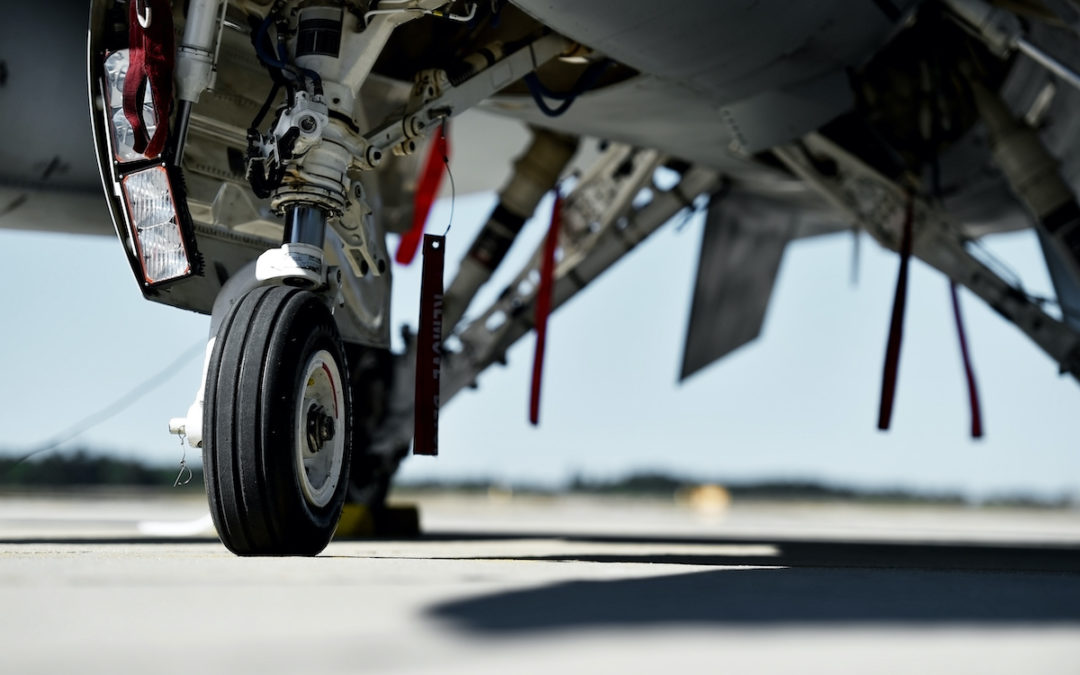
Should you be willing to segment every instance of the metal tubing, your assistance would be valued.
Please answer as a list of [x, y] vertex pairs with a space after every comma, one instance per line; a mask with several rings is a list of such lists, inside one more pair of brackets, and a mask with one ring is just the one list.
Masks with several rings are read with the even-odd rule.
[[[612, 227], [604, 233], [574, 262], [563, 260], [556, 267], [552, 293], [552, 311], [565, 303], [686, 206], [686, 199], [715, 189], [721, 182], [715, 170], [696, 166], [689, 169], [675, 188], [658, 194], [646, 205], [627, 214], [626, 227]], [[532, 272], [532, 266], [525, 268], [503, 296], [461, 332], [462, 351], [444, 356], [440, 381], [440, 401], [443, 406], [463, 389], [474, 383], [478, 375], [494, 363], [502, 361], [508, 348], [532, 329], [531, 317], [536, 300], [536, 291], [522, 292], [520, 282]], [[396, 386], [392, 388], [390, 410], [377, 441], [368, 451], [375, 455], [387, 455], [408, 444], [413, 428], [412, 390]], [[411, 382], [416, 361], [416, 341], [412, 340], [406, 353], [398, 361], [400, 381]], [[500, 314], [506, 319], [497, 326], [491, 327], [491, 319]]]
[[[557, 265], [553, 285], [551, 311], [556, 310], [576, 295], [685, 207], [687, 199], [714, 190], [719, 184], [719, 175], [712, 169], [695, 166], [687, 171], [678, 185], [670, 190], [657, 193], [648, 204], [627, 214], [626, 228], [612, 227], [602, 233], [587, 253], [574, 263], [565, 260]], [[503, 359], [508, 349], [532, 329], [531, 317], [536, 299], [535, 291], [525, 296], [504, 295], [460, 334], [465, 350], [457, 359], [443, 361], [444, 368], [441, 387], [443, 405], [475, 379], [488, 366]], [[489, 320], [496, 314], [506, 315], [509, 319], [493, 330], [488, 328]], [[521, 280], [530, 273], [527, 268], [509, 288], [517, 288]]]
[[192, 106], [192, 102], [181, 99], [178, 103], [175, 126], [170, 143], [172, 147], [172, 161], [175, 166], [181, 167], [188, 133], [190, 124], [190, 117]]
[[221, 0], [191, 0], [187, 10], [185, 28], [182, 42], [183, 46], [209, 51], [213, 46], [215, 29], [217, 22], [219, 7]]
[[990, 49], [1005, 57], [1013, 48], [1020, 51], [1062, 79], [1072, 87], [1080, 89], [1080, 74], [1030, 42], [1022, 36], [1023, 27], [1014, 13], [994, 6], [982, 0], [945, 0], [961, 26], [971, 27]]
[[[917, 233], [912, 254], [967, 288], [1017, 327], [1059, 364], [1063, 372], [1069, 372], [1080, 381], [1080, 335], [1063, 322], [1053, 318], [966, 250], [954, 228], [946, 227], [948, 216], [929, 203], [919, 203], [916, 211], [926, 214], [932, 230], [924, 225], [922, 234]], [[867, 219], [836, 178], [822, 175], [797, 145], [774, 148], [775, 155], [796, 175], [801, 178], [841, 212], [857, 222], [883, 246], [895, 250], [897, 243], [880, 223]], [[870, 168], [855, 166], [856, 158], [846, 158], [838, 148], [825, 154], [840, 161], [840, 167], [859, 168], [868, 177], [876, 175]], [[829, 142], [811, 135], [818, 146], [830, 147]], [[899, 186], [882, 182], [899, 192]]]
[[322, 248], [324, 244], [327, 217], [326, 212], [317, 207], [300, 205], [289, 209], [286, 215], [283, 244], [307, 244]]
[[1052, 281], [1064, 316], [1070, 325], [1080, 328], [1080, 319], [1075, 308], [1080, 287], [1080, 205], [1061, 173], [1058, 160], [1048, 150], [1035, 130], [1013, 117], [1012, 113], [998, 96], [976, 82], [972, 86], [978, 110], [989, 132], [994, 159], [1016, 195], [1036, 217], [1036, 224]]
[[1080, 90], [1080, 75], [1065, 65], [1023, 38], [1018, 38], [1015, 43], [1017, 49], [1059, 77], [1071, 86]]
[[999, 95], [976, 81], [971, 81], [971, 89], [978, 112], [988, 131], [993, 157], [1017, 197], [1041, 220], [1074, 199], [1071, 189], [1061, 176], [1058, 161], [1044, 145], [1037, 131], [1017, 119]]
[[220, 38], [222, 29], [218, 25], [219, 12], [223, 1], [227, 4], [227, 0], [191, 0], [187, 10], [185, 27], [181, 43], [178, 48], [175, 70], [176, 95], [179, 100], [197, 102], [202, 92], [212, 85], [214, 76], [215, 44]]
[[456, 326], [480, 288], [487, 282], [503, 260], [527, 219], [531, 217], [543, 196], [553, 188], [577, 149], [577, 139], [536, 127], [531, 145], [514, 163], [514, 173], [499, 195], [500, 201], [475, 239], [446, 293], [443, 322], [447, 334]]

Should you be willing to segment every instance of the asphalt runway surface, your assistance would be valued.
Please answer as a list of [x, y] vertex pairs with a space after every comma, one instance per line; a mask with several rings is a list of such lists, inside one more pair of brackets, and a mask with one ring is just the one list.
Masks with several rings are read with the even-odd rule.
[[1080, 673], [1080, 511], [1021, 509], [736, 502], [728, 508], [697, 508], [663, 501], [523, 498], [497, 493], [488, 496], [419, 496], [425, 534], [416, 540], [336, 541], [318, 558], [251, 559], [231, 556], [206, 527], [204, 503], [195, 497], [0, 497], [0, 673], [683, 673]]

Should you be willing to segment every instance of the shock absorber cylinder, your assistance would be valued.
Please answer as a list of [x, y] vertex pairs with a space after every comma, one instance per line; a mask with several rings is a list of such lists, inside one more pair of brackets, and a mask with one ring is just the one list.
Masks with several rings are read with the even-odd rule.
[[283, 244], [302, 244], [316, 247], [321, 251], [324, 243], [327, 215], [325, 211], [315, 206], [298, 205], [289, 209], [286, 215]]
[[328, 217], [327, 211], [315, 205], [296, 203], [285, 208], [285, 223], [282, 246], [268, 250], [259, 256], [256, 266], [256, 278], [263, 283], [275, 280], [287, 285], [305, 288], [316, 288], [324, 283], [323, 264], [323, 247]]
[[534, 127], [532, 142], [524, 154], [515, 161], [513, 176], [499, 193], [499, 202], [476, 238], [445, 295], [443, 319], [444, 332], [448, 333], [460, 320], [476, 293], [490, 278], [504, 258], [527, 219], [532, 216], [542, 197], [553, 188], [577, 149], [577, 138]]
[[979, 83], [973, 81], [972, 90], [979, 113], [989, 132], [994, 158], [1014, 193], [1032, 213], [1051, 277], [1066, 321], [1080, 331], [1080, 206], [1070, 187], [1062, 177], [1057, 159], [1049, 152], [1036, 130], [1018, 120], [998, 96]]
[[174, 163], [181, 164], [189, 126], [192, 105], [198, 101], [202, 92], [214, 84], [214, 69], [215, 47], [221, 36], [221, 29], [218, 18], [222, 0], [190, 0], [187, 11], [185, 28], [176, 56], [176, 95], [178, 102], [176, 124], [171, 140]]

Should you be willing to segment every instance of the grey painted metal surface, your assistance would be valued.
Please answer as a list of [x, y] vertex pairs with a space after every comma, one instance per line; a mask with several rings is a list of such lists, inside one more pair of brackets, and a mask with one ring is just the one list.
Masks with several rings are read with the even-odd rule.
[[29, 2], [4, 3], [4, 19], [0, 24], [0, 128], [4, 136], [0, 146], [0, 228], [11, 228], [103, 234], [114, 232], [101, 193], [89, 123], [84, 63], [88, 12], [86, 0], [61, 0], [48, 8]]
[[[515, 0], [515, 4], [554, 29], [640, 71], [644, 76], [614, 89], [637, 100], [635, 105], [603, 105], [603, 93], [582, 97], [577, 115], [551, 124], [576, 129], [591, 118], [604, 125], [613, 139], [659, 149], [685, 159], [721, 169], [732, 147], [739, 153], [753, 153], [802, 135], [847, 110], [854, 103], [845, 71], [862, 63], [888, 40], [904, 10], [916, 3], [868, 2], [791, 3], [778, 0], [747, 2], [713, 2], [701, 0], [670, 5], [642, 0], [619, 2], [617, 10], [602, 0]], [[535, 124], [545, 122], [526, 105], [521, 111]], [[678, 127], [665, 130], [665, 118]]]
[[[771, 89], [783, 88], [861, 63], [889, 37], [903, 9], [917, 3], [910, 1], [880, 3], [868, 1], [792, 2], [785, 0], [742, 0], [736, 1], [694, 0], [668, 4], [651, 0], [621, 0], [616, 6], [607, 0], [513, 0], [515, 4], [559, 32], [646, 73], [671, 82], [720, 103], [743, 99]], [[891, 12], [883, 11], [882, 4], [893, 6]]]
[[798, 220], [788, 212], [750, 195], [733, 194], [713, 199], [708, 210], [703, 235], [689, 323], [687, 330], [680, 379], [684, 379], [759, 336], [784, 249], [798, 227]]
[[0, 185], [19, 183], [27, 187], [42, 187], [101, 191], [92, 139], [89, 132], [86, 76], [84, 70], [88, 7], [86, 0], [61, 0], [48, 9], [31, 2], [4, 2], [4, 19], [0, 24], [0, 61], [4, 66], [0, 90], [0, 124], [5, 140], [0, 145]]

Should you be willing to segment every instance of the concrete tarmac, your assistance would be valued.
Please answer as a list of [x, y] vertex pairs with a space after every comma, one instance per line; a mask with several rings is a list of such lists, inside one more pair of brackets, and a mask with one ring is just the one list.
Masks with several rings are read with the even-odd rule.
[[1080, 511], [736, 502], [699, 508], [662, 501], [522, 498], [496, 492], [490, 496], [419, 496], [425, 535], [415, 540], [336, 541], [318, 558], [253, 559], [233, 557], [205, 527], [201, 498], [110, 497], [0, 497], [0, 673], [677, 673], [1080, 673]]

